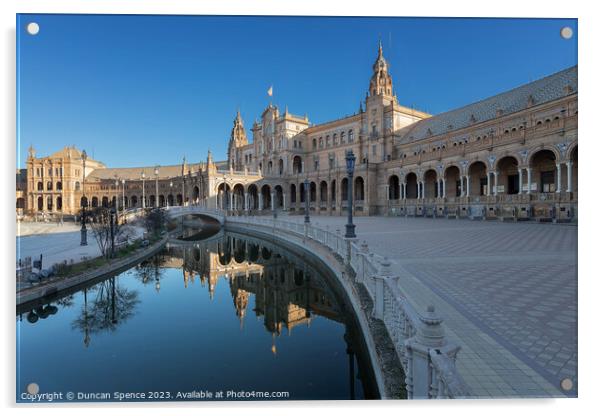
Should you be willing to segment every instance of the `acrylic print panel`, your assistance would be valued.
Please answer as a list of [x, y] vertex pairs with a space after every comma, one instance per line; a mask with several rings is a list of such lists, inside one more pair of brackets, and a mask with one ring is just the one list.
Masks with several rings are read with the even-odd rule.
[[18, 116], [16, 205], [17, 223], [17, 402], [51, 402], [490, 398], [577, 397], [577, 113], [577, 21], [573, 19], [494, 19], [73, 15], [17, 15]]

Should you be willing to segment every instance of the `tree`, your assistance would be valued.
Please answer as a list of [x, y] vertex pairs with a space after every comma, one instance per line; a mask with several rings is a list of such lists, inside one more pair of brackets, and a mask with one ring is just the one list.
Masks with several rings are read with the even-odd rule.
[[113, 255], [114, 243], [120, 239], [120, 237], [126, 230], [116, 222], [116, 215], [111, 208], [97, 207], [90, 211], [87, 215], [90, 221], [90, 226], [94, 237], [97, 242], [102, 255], [106, 258], [109, 258]]
[[147, 231], [155, 235], [159, 235], [165, 228], [166, 224], [166, 216], [164, 211], [160, 209], [153, 209], [146, 213], [145, 219], [144, 221]]

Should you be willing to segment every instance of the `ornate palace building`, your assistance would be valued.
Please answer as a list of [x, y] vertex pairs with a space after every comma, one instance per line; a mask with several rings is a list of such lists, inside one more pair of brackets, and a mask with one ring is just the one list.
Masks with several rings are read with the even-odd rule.
[[[67, 147], [48, 157], [38, 157], [30, 148], [26, 168], [17, 172], [17, 212], [30, 217], [41, 212], [76, 214], [84, 203], [94, 206], [115, 204], [118, 209], [126, 208], [198, 204], [225, 209], [238, 213], [262, 214], [277, 210], [292, 213], [303, 213], [307, 193], [312, 215], [341, 215], [347, 211], [347, 177], [344, 154], [350, 149], [357, 156], [352, 187], [353, 210], [356, 215], [406, 215], [512, 219], [572, 220], [577, 218], [577, 67], [572, 67], [506, 92], [448, 112], [432, 115], [400, 105], [394, 91], [388, 64], [380, 44], [365, 98], [355, 115], [312, 126], [307, 115], [297, 116], [270, 104], [252, 125], [249, 139], [240, 112], [236, 115], [229, 142], [227, 161], [214, 162], [210, 152], [201, 163], [131, 168], [109, 168], [100, 162], [85, 158], [79, 149]], [[307, 178], [308, 192], [304, 189]]]

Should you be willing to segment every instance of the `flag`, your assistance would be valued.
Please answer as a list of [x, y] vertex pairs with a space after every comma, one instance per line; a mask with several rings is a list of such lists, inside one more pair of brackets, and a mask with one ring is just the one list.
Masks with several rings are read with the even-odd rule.
[[270, 87], [267, 92], [267, 94], [271, 97], [273, 94], [273, 86], [270, 86]]

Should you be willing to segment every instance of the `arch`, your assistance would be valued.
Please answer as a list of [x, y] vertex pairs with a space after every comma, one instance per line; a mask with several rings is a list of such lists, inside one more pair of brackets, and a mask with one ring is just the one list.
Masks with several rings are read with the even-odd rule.
[[461, 173], [460, 168], [454, 164], [447, 167], [444, 172], [445, 184], [445, 197], [450, 198], [457, 197], [461, 195]]
[[179, 206], [183, 206], [183, 198], [182, 194], [178, 193], [176, 196], [176, 204]]
[[48, 181], [47, 184], [46, 189], [47, 191], [51, 191], [53, 190], [52, 181]]
[[268, 184], [264, 184], [261, 188], [261, 195], [262, 203], [260, 209], [271, 209], [271, 189], [269, 185]]
[[568, 153], [569, 159], [572, 162], [571, 167], [571, 192], [578, 192], [578, 176], [577, 178], [578, 170], [578, 152], [577, 145], [573, 146]]
[[290, 184], [290, 202], [291, 204], [295, 204], [297, 199], [296, 190], [296, 185], [294, 184]]
[[311, 183], [310, 181], [310, 192], [309, 190], [310, 196], [310, 203], [312, 202], [316, 202], [317, 194], [317, 188], [316, 183], [312, 181]]
[[47, 205], [47, 209], [48, 211], [52, 211], [53, 209], [53, 200], [52, 196], [47, 196], [47, 202], [46, 200]]
[[399, 176], [398, 178], [398, 176], [394, 174], [389, 177], [388, 182], [388, 199], [391, 200], [399, 200], [400, 196]]
[[[167, 201], [168, 206], [174, 206], [174, 195], [172, 194], [168, 194]], [[132, 205], [135, 206], [135, 202], [132, 202]], [[135, 198], [134, 196], [133, 198]]]
[[56, 184], [56, 190], [58, 191], [62, 191], [62, 182], [60, 181], [59, 180]]
[[364, 181], [363, 177], [359, 176], [355, 178], [354, 183], [354, 200], [357, 201], [362, 201], [365, 199], [364, 188]]
[[282, 186], [278, 185], [277, 184], [274, 188], [274, 194], [275, 192], [274, 199], [274, 207], [280, 209], [284, 208], [284, 195]]
[[16, 208], [19, 209], [24, 209], [25, 207], [25, 199], [21, 197], [18, 197], [16, 201]]
[[80, 191], [80, 188], [81, 186], [79, 181], [76, 181], [75, 184], [75, 191]]
[[547, 151], [551, 152], [554, 156], [554, 160], [557, 161], [562, 159], [562, 158], [557, 148], [553, 146], [549, 145], [543, 145], [529, 150], [529, 156], [527, 162], [529, 166], [532, 164], [533, 159], [535, 155], [542, 151]]
[[284, 171], [284, 162], [282, 158], [278, 160], [278, 172], [280, 176], [283, 175]]
[[326, 203], [328, 199], [328, 186], [326, 181], [321, 181], [320, 184], [320, 202], [322, 202]]
[[57, 196], [56, 201], [56, 210], [61, 211], [62, 211], [62, 198], [61, 196]]
[[333, 179], [331, 182], [331, 204], [333, 204], [333, 206], [336, 202], [336, 184], [337, 184], [336, 180]]
[[468, 174], [470, 183], [469, 188], [469, 196], [482, 196], [486, 195], [487, 191], [487, 166], [485, 162], [478, 160], [471, 163], [468, 167]]
[[[135, 195], [131, 197], [131, 208], [136, 208], [138, 204], [138, 199]], [[173, 205], [173, 195], [172, 198], [172, 204], [170, 205]]]
[[127, 196], [124, 196], [123, 199], [123, 209], [125, 209], [129, 207], [129, 200]]
[[259, 209], [258, 200], [258, 189], [256, 185], [254, 184], [250, 184], [247, 189], [249, 201], [249, 205], [250, 209], [255, 210]]
[[[217, 206], [222, 209], [226, 210], [231, 209], [230, 204], [230, 194], [231, 190], [229, 185], [224, 182], [220, 182], [217, 187]], [[180, 196], [178, 193], [178, 197]], [[179, 201], [178, 204], [179, 206]]]
[[433, 169], [428, 169], [424, 174], [424, 198], [435, 198], [438, 194], [437, 190], [438, 184], [437, 172]]
[[200, 197], [200, 190], [199, 186], [195, 185], [193, 189], [193, 201], [196, 205], [199, 201]]
[[43, 182], [39, 181], [38, 183], [37, 181], [37, 190], [39, 191], [43, 191]]
[[92, 196], [91, 206], [94, 208], [98, 207], [98, 197], [94, 196], [93, 198]]
[[80, 207], [87, 207], [88, 203], [88, 201], [87, 197], [83, 196], [85, 197], [81, 197], [80, 202]]
[[348, 178], [343, 178], [341, 181], [341, 202], [347, 202], [348, 198]]
[[244, 198], [244, 186], [239, 183], [233, 186], [233, 206], [231, 209], [239, 210], [243, 210], [245, 208], [244, 203], [245, 203]]
[[518, 160], [515, 156], [508, 155], [499, 159], [496, 164], [496, 169], [498, 172], [498, 193], [514, 194], [518, 194], [520, 185], [519, 186]]
[[161, 207], [165, 207], [165, 197], [162, 193], [160, 196], [159, 194], [159, 206]]
[[104, 208], [108, 208], [109, 206], [109, 200], [107, 196], [103, 196], [101, 202], [101, 206]]
[[38, 211], [43, 211], [44, 208], [43, 203], [43, 197], [41, 196], [39, 196], [37, 200], [37, 207]]
[[293, 174], [298, 174], [303, 173], [302, 170], [303, 170], [303, 166], [301, 157], [297, 155], [298, 156], [294, 156], [293, 161]]
[[555, 152], [546, 148], [534, 152], [529, 160], [529, 166], [532, 170], [532, 183], [537, 183], [537, 192], [547, 193], [551, 193], [556, 191], [558, 187], [557, 178], [557, 168], [556, 163], [558, 159]]
[[410, 172], [406, 175], [405, 179], [406, 187], [406, 198], [409, 199], [416, 199], [418, 196], [418, 181], [417, 176], [415, 172]]
[[154, 207], [155, 205], [155, 195], [150, 195], [150, 207]]
[[268, 173], [272, 173], [272, 169], [273, 165], [272, 161], [269, 161], [268, 164]]
[[300, 197], [299, 199], [301, 203], [304, 203], [306, 199], [306, 189], [304, 181], [299, 184], [299, 189]]

